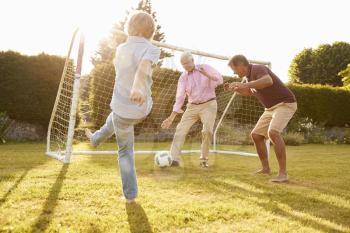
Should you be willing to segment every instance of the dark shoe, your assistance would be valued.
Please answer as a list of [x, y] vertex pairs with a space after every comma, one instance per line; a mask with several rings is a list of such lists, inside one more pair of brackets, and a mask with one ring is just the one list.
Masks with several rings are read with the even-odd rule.
[[200, 159], [200, 167], [204, 168], [208, 168], [209, 167], [208, 162], [208, 160], [206, 159]]
[[180, 165], [178, 161], [174, 160], [173, 160], [171, 164], [171, 167], [179, 167]]

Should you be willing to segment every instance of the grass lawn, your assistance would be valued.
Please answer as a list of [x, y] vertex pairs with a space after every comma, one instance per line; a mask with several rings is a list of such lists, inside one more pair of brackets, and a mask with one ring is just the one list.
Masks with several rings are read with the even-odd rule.
[[[121, 182], [117, 165], [117, 157], [112, 155], [74, 156], [71, 164], [65, 165], [44, 155], [45, 145], [40, 143], [10, 144], [0, 145], [0, 232], [260, 232], [350, 232], [350, 146], [342, 145], [306, 145], [295, 147], [288, 147], [288, 163], [290, 182], [285, 184], [276, 184], [269, 182], [269, 176], [251, 175], [259, 166], [257, 157], [250, 157], [219, 155], [212, 155], [210, 159], [211, 167], [207, 170], [198, 168], [198, 155], [184, 155], [185, 168], [158, 169], [153, 166], [153, 155], [137, 155], [136, 162], [139, 187], [139, 197], [136, 204], [126, 205], [121, 199]], [[275, 157], [272, 152], [271, 163], [272, 170], [276, 173], [277, 165]]]

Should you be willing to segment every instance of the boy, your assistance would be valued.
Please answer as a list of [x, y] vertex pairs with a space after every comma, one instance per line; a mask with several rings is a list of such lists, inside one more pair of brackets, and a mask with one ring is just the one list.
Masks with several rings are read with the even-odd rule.
[[110, 106], [112, 110], [101, 129], [93, 133], [87, 128], [85, 132], [92, 145], [96, 146], [115, 133], [118, 146], [119, 164], [124, 196], [128, 204], [134, 202], [138, 192], [136, 175], [134, 157], [134, 125], [141, 122], [150, 112], [152, 107], [151, 89], [152, 81], [152, 64], [156, 63], [160, 55], [160, 49], [150, 43], [156, 27], [152, 16], [144, 12], [137, 11], [128, 18], [127, 27], [128, 38], [126, 42], [118, 46], [115, 57], [114, 65], [117, 72], [112, 99]]

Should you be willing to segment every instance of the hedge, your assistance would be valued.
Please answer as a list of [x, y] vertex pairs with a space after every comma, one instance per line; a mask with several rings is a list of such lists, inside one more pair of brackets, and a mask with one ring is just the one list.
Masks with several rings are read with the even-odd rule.
[[[303, 119], [307, 118], [314, 123], [330, 127], [334, 126], [343, 127], [350, 124], [350, 90], [345, 88], [318, 85], [306, 84], [301, 85], [295, 84], [287, 85], [296, 96], [298, 103], [298, 110], [295, 119]], [[91, 85], [92, 97], [90, 100], [95, 118], [99, 119], [96, 125], [101, 125], [104, 121], [109, 112], [109, 104], [114, 83], [115, 75], [112, 64], [101, 64], [92, 71], [91, 80]], [[153, 74], [154, 83], [152, 89], [154, 104], [153, 110], [161, 107], [157, 105], [161, 103], [163, 112], [159, 113], [152, 111], [153, 115], [158, 114], [157, 119], [161, 113], [165, 117], [170, 113], [175, 100], [176, 88], [172, 89], [162, 89], [163, 86], [176, 83], [180, 74], [178, 71], [160, 68], [155, 68]], [[239, 105], [241, 110], [233, 113], [228, 112], [228, 117], [233, 117], [238, 114], [248, 114], [243, 111], [249, 111], [249, 106], [258, 104], [253, 100], [243, 101]], [[220, 98], [228, 98], [222, 95], [223, 90], [222, 86], [217, 88], [218, 102], [220, 102]], [[100, 104], [102, 98], [106, 101], [102, 107]], [[169, 103], [164, 104], [164, 99], [169, 100]], [[225, 81], [229, 81], [229, 77], [225, 77]], [[257, 120], [257, 115], [253, 118]], [[238, 96], [237, 100], [241, 101]], [[163, 97], [167, 94], [167, 98]], [[224, 110], [219, 108], [219, 111]]]
[[317, 125], [321, 125], [327, 127], [345, 127], [350, 125], [350, 90], [345, 88], [339, 87], [335, 87], [320, 85], [305, 84], [301, 85], [293, 84], [288, 86], [293, 92], [296, 96], [298, 104], [298, 110], [295, 117], [297, 119], [307, 118]]
[[[0, 112], [6, 112], [11, 119], [32, 123], [39, 123], [47, 127], [51, 113], [64, 64], [64, 58], [42, 54], [35, 56], [25, 56], [15, 52], [9, 51], [7, 52], [0, 52]], [[295, 84], [287, 85], [295, 94], [298, 101], [298, 111], [293, 121], [297, 121], [306, 118], [314, 123], [328, 127], [345, 127], [350, 125], [350, 88], [344, 88], [307, 84], [299, 85]], [[100, 126], [104, 122], [107, 115], [110, 111], [109, 106], [112, 90], [114, 85], [115, 73], [112, 64], [100, 64], [90, 73], [90, 97], [89, 102], [94, 114], [93, 118], [97, 119], [96, 126]], [[158, 119], [166, 117], [171, 111], [175, 98], [176, 88], [168, 89], [162, 88], [162, 86], [176, 83], [180, 74], [178, 71], [160, 68], [154, 68], [153, 77], [154, 81], [152, 89], [155, 104], [149, 120], [149, 124], [159, 124], [159, 122], [152, 122], [152, 115]], [[239, 103], [240, 109], [238, 112], [236, 106], [234, 112], [228, 112], [228, 117], [233, 118], [238, 114], [244, 114], [244, 111], [249, 111], [248, 107], [252, 104], [257, 104], [257, 100], [249, 100], [249, 102], [243, 102]], [[217, 90], [218, 98], [218, 102], [222, 98], [226, 100], [229, 96], [222, 95], [223, 89], [221, 85]], [[103, 98], [104, 105], [98, 105]], [[162, 107], [162, 111], [154, 111]], [[229, 81], [228, 76], [224, 80]], [[254, 120], [257, 120], [257, 116], [254, 116]], [[168, 102], [164, 103], [165, 98]], [[167, 94], [167, 98], [163, 97]], [[260, 109], [257, 113], [261, 113]], [[220, 111], [224, 110], [219, 108]]]
[[26, 56], [16, 52], [10, 51], [5, 52], [0, 52], [0, 112], [6, 112], [11, 119], [30, 123], [36, 123], [47, 127], [50, 117], [64, 65], [65, 59], [57, 56], [53, 56], [45, 54], [40, 54], [36, 56]]

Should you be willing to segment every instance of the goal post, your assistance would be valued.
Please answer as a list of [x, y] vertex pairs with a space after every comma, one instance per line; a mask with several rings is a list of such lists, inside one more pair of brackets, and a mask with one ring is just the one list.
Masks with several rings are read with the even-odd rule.
[[[80, 86], [80, 82], [82, 66], [82, 61], [84, 53], [84, 35], [80, 33], [80, 40], [78, 48], [77, 59], [76, 64], [73, 64], [73, 61], [71, 57], [73, 48], [75, 44], [76, 37], [79, 31], [78, 28], [73, 34], [69, 48], [59, 86], [52, 113], [49, 124], [47, 136], [47, 155], [55, 158], [65, 163], [69, 163], [72, 152], [73, 139], [76, 120], [78, 102]], [[62, 141], [64, 146], [63, 148], [58, 147], [56, 151], [52, 150], [51, 144], [52, 140], [51, 135], [52, 137], [54, 123], [57, 123], [56, 119], [60, 117], [56, 114], [62, 106], [60, 103], [62, 103], [62, 98], [71, 98], [71, 104], [69, 110], [69, 115], [67, 118], [68, 127], [66, 141]], [[69, 78], [73, 81], [73, 85], [70, 85], [66, 82]]]
[[[92, 54], [84, 53], [85, 41], [83, 36], [77, 29], [72, 37], [49, 124], [47, 136], [47, 149], [46, 154], [60, 160], [65, 163], [69, 163], [71, 155], [96, 154], [117, 154], [115, 138], [111, 137], [108, 145], [96, 149], [89, 147], [87, 139], [84, 134], [84, 128], [95, 130], [102, 126], [111, 110], [109, 106], [113, 90], [116, 72], [113, 65], [116, 46], [107, 47], [102, 51]], [[169, 150], [176, 126], [180, 119], [176, 120], [171, 128], [167, 130], [160, 127], [162, 121], [171, 113], [175, 98], [178, 79], [182, 72], [182, 68], [179, 59], [183, 51], [190, 51], [194, 56], [197, 64], [209, 64], [220, 72], [224, 77], [224, 82], [236, 81], [245, 82], [246, 80], [233, 76], [227, 65], [229, 57], [159, 42], [153, 40], [152, 43], [171, 56], [162, 57], [159, 63], [154, 67], [152, 77], [153, 81], [152, 90], [153, 106], [152, 111], [143, 122], [135, 126], [135, 154], [150, 154], [158, 151]], [[256, 156], [251, 146], [252, 142], [249, 136], [251, 130], [263, 111], [262, 107], [254, 97], [244, 97], [231, 92], [225, 92], [222, 85], [216, 89], [217, 95], [218, 109], [213, 136], [213, 147], [210, 153], [217, 153], [248, 156]], [[187, 143], [181, 153], [200, 153], [201, 132], [202, 126], [200, 122], [196, 122], [191, 128], [186, 139]], [[91, 71], [82, 74], [82, 66], [88, 66], [86, 57], [93, 61]], [[255, 60], [250, 60], [251, 63], [271, 66], [270, 62]], [[123, 38], [128, 37], [121, 31], [116, 31], [117, 35]]]

